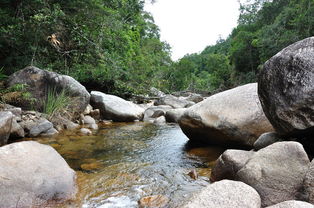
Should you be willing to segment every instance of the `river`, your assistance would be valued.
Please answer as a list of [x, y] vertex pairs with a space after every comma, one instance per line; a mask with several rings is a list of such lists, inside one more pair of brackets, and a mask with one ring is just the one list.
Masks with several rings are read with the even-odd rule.
[[[100, 126], [99, 130], [95, 131], [93, 136], [80, 136], [74, 131], [66, 131], [53, 138], [37, 138], [36, 140], [44, 144], [48, 144], [55, 148], [63, 157], [72, 168], [77, 172], [79, 191], [75, 200], [59, 206], [66, 208], [72, 207], [93, 208], [127, 208], [138, 207], [138, 201], [143, 197], [153, 195], [161, 195], [168, 200], [166, 207], [178, 207], [194, 193], [210, 183], [209, 181], [210, 171], [215, 161], [224, 150], [217, 147], [202, 147], [195, 144], [191, 144], [178, 125], [156, 125], [148, 123], [138, 122], [133, 123], [114, 123]], [[196, 180], [187, 175], [193, 168], [197, 172], [199, 176]]]

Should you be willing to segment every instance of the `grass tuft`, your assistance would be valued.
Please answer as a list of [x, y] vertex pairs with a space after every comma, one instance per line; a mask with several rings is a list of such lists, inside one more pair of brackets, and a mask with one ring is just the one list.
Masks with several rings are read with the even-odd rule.
[[44, 103], [43, 113], [47, 114], [48, 116], [52, 117], [58, 114], [61, 114], [61, 112], [66, 111], [71, 101], [70, 97], [67, 94], [65, 89], [64, 89], [59, 92], [57, 92], [56, 88], [50, 88], [52, 89], [48, 89], [47, 98], [45, 102]]

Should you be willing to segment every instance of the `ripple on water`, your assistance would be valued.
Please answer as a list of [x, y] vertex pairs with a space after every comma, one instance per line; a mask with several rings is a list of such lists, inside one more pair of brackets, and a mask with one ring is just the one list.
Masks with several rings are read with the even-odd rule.
[[[193, 146], [188, 140], [177, 125], [168, 125], [158, 126], [147, 123], [138, 122], [134, 123], [115, 123], [103, 126], [99, 129], [96, 135], [90, 136], [79, 136], [74, 132], [65, 132], [61, 135], [50, 139], [44, 138], [39, 138], [38, 142], [49, 144], [57, 150], [65, 159], [71, 167], [77, 171], [78, 175], [78, 184], [80, 188], [76, 201], [70, 202], [60, 207], [93, 207], [98, 208], [117, 207], [138, 207], [138, 202], [142, 197], [157, 195], [165, 196], [169, 201], [166, 207], [177, 207], [183, 200], [188, 198], [192, 193], [199, 190], [209, 183], [210, 169], [213, 163], [224, 150], [220, 148]], [[197, 171], [199, 176], [196, 180], [192, 179], [188, 174], [193, 168]]]

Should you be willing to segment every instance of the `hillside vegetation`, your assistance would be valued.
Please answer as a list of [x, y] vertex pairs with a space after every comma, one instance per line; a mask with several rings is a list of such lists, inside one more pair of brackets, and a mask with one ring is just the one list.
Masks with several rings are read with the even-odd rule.
[[1, 74], [9, 75], [27, 66], [32, 65], [72, 76], [78, 80], [89, 89], [95, 89], [124, 96], [133, 94], [146, 93], [149, 88], [153, 86], [167, 92], [185, 90], [199, 91], [212, 93], [245, 83], [254, 81], [259, 68], [265, 61], [287, 45], [314, 34], [314, 2], [310, 0], [258, 0], [242, 3], [238, 25], [232, 32], [228, 38], [218, 40], [216, 44], [206, 47], [200, 54], [189, 54], [176, 62], [171, 61], [170, 54], [170, 48], [167, 43], [160, 41], [159, 30], [150, 14], [143, 10], [144, 2], [140, 0], [74, 0], [70, 1], [50, 0], [0, 0], [0, 62]]

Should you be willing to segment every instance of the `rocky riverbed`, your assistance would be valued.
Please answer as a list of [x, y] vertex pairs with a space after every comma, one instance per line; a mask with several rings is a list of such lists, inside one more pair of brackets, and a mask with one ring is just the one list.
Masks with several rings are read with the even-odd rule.
[[[137, 122], [135, 123], [114, 123], [100, 126], [99, 130], [95, 131], [93, 135], [89, 136], [84, 136], [78, 135], [76, 131], [66, 131], [59, 135], [51, 138], [40, 137], [32, 139], [43, 144], [47, 144], [55, 148], [68, 163], [77, 173], [79, 190], [76, 198], [67, 204], [60, 205], [60, 207], [138, 207], [138, 201], [145, 197], [156, 196], [160, 196], [160, 199], [154, 201], [154, 197], [144, 200], [140, 203], [148, 205], [154, 203], [161, 207], [176, 207], [181, 204], [195, 192], [199, 191], [210, 183], [209, 179], [211, 168], [215, 161], [225, 149], [218, 147], [201, 147], [192, 145], [188, 141], [187, 137], [183, 134], [178, 125], [157, 125], [149, 123]], [[192, 178], [189, 173], [194, 170], [198, 176]]]

